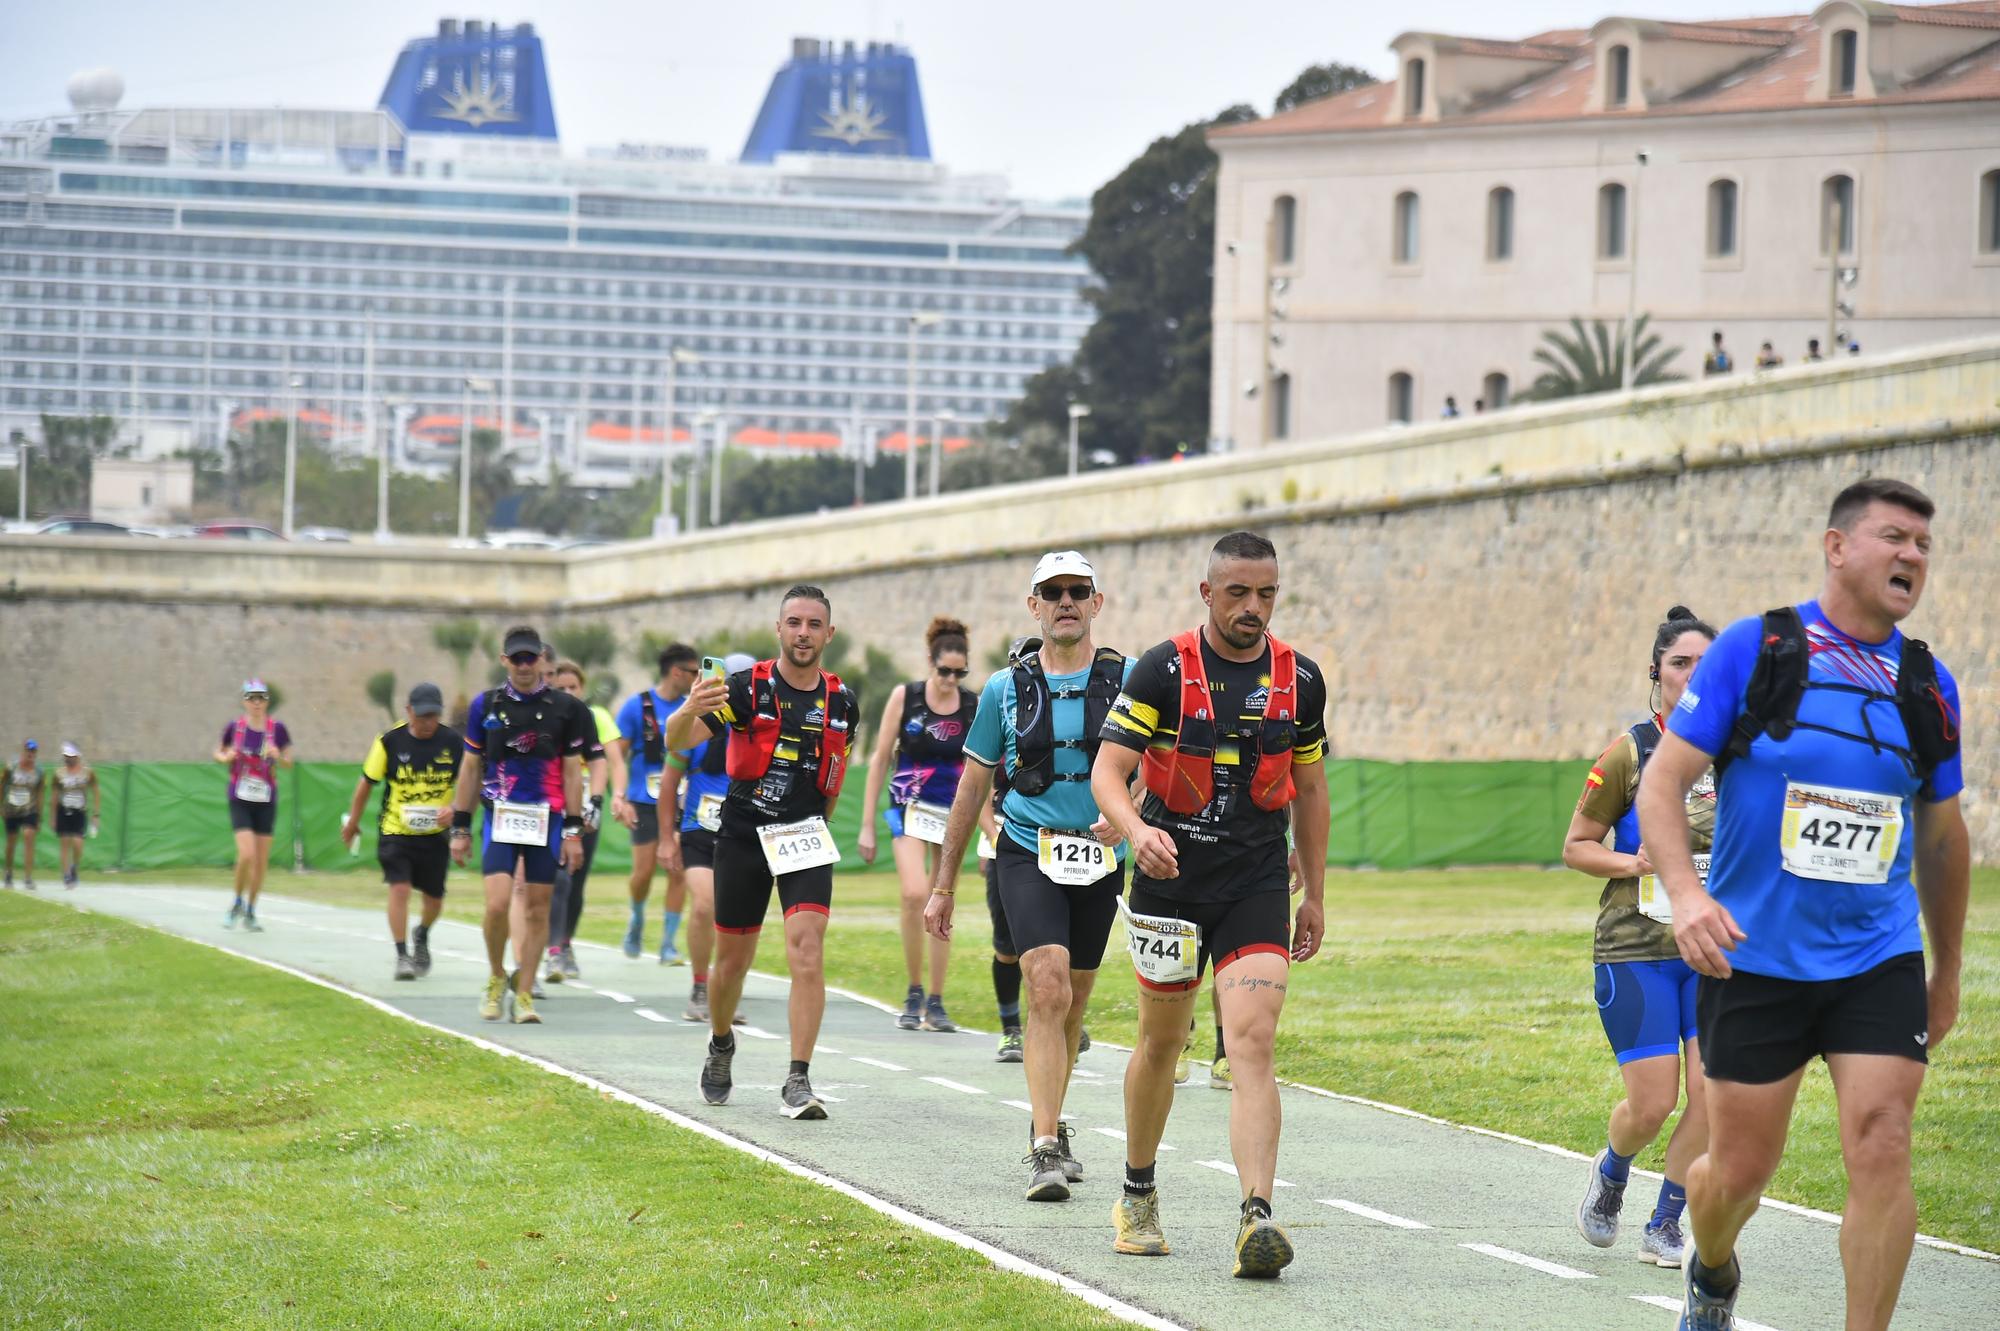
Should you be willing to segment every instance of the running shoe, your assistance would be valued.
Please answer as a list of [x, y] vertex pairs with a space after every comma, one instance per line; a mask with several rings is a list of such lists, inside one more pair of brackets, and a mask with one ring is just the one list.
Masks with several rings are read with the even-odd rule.
[[1667, 1268], [1678, 1268], [1683, 1266], [1686, 1240], [1677, 1220], [1667, 1220], [1649, 1224], [1644, 1229], [1638, 1255], [1641, 1262]]
[[527, 994], [522, 994], [517, 991], [511, 991], [512, 999], [510, 1019], [513, 1024], [541, 1024], [541, 1019], [534, 1006], [535, 995], [532, 990]]
[[491, 976], [488, 981], [479, 1009], [480, 1016], [487, 1021], [498, 1021], [502, 1014], [502, 997], [507, 985], [503, 977]]
[[550, 946], [545, 953], [543, 982], [550, 984], [562, 984], [565, 978], [561, 963], [561, 946]]
[[430, 974], [432, 963], [427, 936], [420, 934], [415, 940], [412, 951], [412, 957], [417, 975], [421, 977]]
[[14, 886], [14, 881], [11, 872], [4, 877], [4, 890], [12, 890]]
[[[242, 926], [246, 932], [260, 933], [264, 931], [253, 911], [246, 911], [242, 918]], [[33, 891], [33, 884], [29, 883], [29, 888]]]
[[1138, 1196], [1122, 1190], [1113, 1210], [1115, 1233], [1113, 1252], [1127, 1255], [1156, 1256], [1168, 1255], [1171, 1251], [1160, 1224], [1157, 1189]]
[[396, 958], [393, 978], [397, 981], [412, 981], [418, 976], [412, 959], [406, 954], [399, 953]]
[[1191, 1052], [1193, 1035], [1191, 1029], [1175, 1065], [1174, 1085], [1179, 1086], [1188, 1084], [1192, 1075]]
[[1031, 1178], [1025, 1196], [1029, 1201], [1056, 1202], [1069, 1200], [1071, 1194], [1065, 1174], [1059, 1137], [1053, 1142], [1033, 1145], [1023, 1162], [1029, 1166]]
[[[244, 913], [243, 902], [239, 899], [233, 902], [225, 917], [225, 928], [234, 929], [242, 918]], [[11, 878], [7, 882], [8, 887], [13, 887]]]
[[37, 885], [34, 879], [30, 877], [25, 880], [25, 891], [34, 892], [38, 890]]
[[922, 1023], [924, 996], [920, 987], [912, 986], [907, 991], [904, 1009], [896, 1018], [896, 1028], [903, 1030], [918, 1030]]
[[658, 956], [658, 964], [665, 966], [676, 966], [688, 964], [686, 958], [669, 942], [664, 942]]
[[562, 975], [567, 980], [573, 981], [580, 978], [580, 969], [577, 963], [572, 943], [567, 943], [562, 947], [561, 964]]
[[1275, 1278], [1294, 1258], [1294, 1249], [1285, 1230], [1270, 1217], [1257, 1210], [1249, 1209], [1243, 1213], [1235, 1246], [1235, 1258], [1232, 1275], [1241, 1278]]
[[692, 1022], [708, 1023], [711, 1019], [706, 982], [694, 982], [691, 987], [689, 1002], [683, 1014], [683, 1019]]
[[622, 943], [622, 951], [627, 958], [636, 959], [642, 954], [643, 917], [636, 917], [630, 922]]
[[822, 1102], [813, 1092], [806, 1074], [794, 1072], [788, 1075], [781, 1092], [782, 1106], [780, 1111], [783, 1116], [795, 1120], [823, 1120], [827, 1118], [827, 1112]]
[[1579, 1233], [1591, 1245], [1601, 1248], [1610, 1248], [1616, 1241], [1625, 1187], [1625, 1183], [1614, 1183], [1603, 1175], [1602, 1165], [1609, 1151], [1608, 1145], [1592, 1161], [1585, 1195], [1576, 1213], [1576, 1225]]
[[1212, 1089], [1233, 1090], [1233, 1078], [1226, 1057], [1217, 1057], [1211, 1065], [1209, 1075], [1209, 1084]]
[[711, 1038], [700, 1074], [699, 1085], [704, 1099], [708, 1104], [720, 1106], [727, 1103], [732, 1087], [731, 1066], [735, 1049], [734, 1045], [725, 1050], [718, 1049]]
[[1066, 1181], [1073, 1184], [1083, 1181], [1084, 1171], [1082, 1164], [1073, 1155], [1071, 1145], [1074, 1131], [1067, 1122], [1058, 1120], [1057, 1141], [1063, 1165], [1063, 1170]]
[[956, 1032], [958, 1028], [947, 1014], [940, 996], [932, 995], [927, 999], [922, 1020], [922, 1030], [947, 1033]]
[[1021, 1064], [1024, 1060], [1023, 1031], [1020, 1026], [1009, 1026], [1004, 1028], [1003, 1033], [999, 1040], [995, 1057], [997, 1063]]
[[1079, 1044], [1078, 1049], [1079, 1054], [1090, 1050], [1092, 1046], [1092, 1042], [1088, 1029], [1084, 1028], [1080, 1032]]
[[1677, 1331], [1735, 1331], [1737, 1324], [1733, 1311], [1740, 1289], [1740, 1267], [1733, 1253], [1727, 1269], [1738, 1279], [1726, 1297], [1716, 1297], [1703, 1290], [1694, 1277], [1694, 1261], [1685, 1262], [1685, 1290], [1683, 1311], [1677, 1325]]

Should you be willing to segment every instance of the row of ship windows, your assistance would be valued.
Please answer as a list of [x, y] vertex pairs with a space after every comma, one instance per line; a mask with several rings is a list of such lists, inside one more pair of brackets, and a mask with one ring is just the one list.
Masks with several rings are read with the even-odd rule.
[[[875, 347], [904, 346], [909, 325], [907, 319], [823, 321], [816, 327], [800, 320], [698, 311], [678, 311], [672, 321], [653, 320], [645, 331], [603, 327], [602, 322], [579, 318], [545, 321], [515, 320], [511, 340], [517, 345], [541, 344], [658, 350], [662, 343], [690, 345], [719, 331], [790, 335], [788, 341], [827, 347], [830, 333], [852, 345], [855, 338]], [[358, 320], [299, 319], [282, 316], [325, 313], [306, 306], [268, 308], [257, 317], [220, 316], [201, 318], [99, 307], [78, 311], [15, 310], [0, 326], [50, 346], [73, 345], [79, 334], [123, 332], [194, 337], [312, 337], [361, 343], [367, 336], [367, 324]], [[967, 343], [1006, 355], [1012, 342], [1067, 345], [1074, 340], [1056, 325], [998, 324], [943, 320], [925, 341], [955, 350]], [[437, 309], [428, 309], [423, 320], [408, 324], [385, 318], [373, 322], [377, 341], [466, 342], [498, 345], [508, 340], [508, 329], [497, 321], [439, 320]]]
[[[199, 409], [211, 409], [226, 399], [276, 400], [251, 394], [202, 394], [142, 387], [135, 403], [130, 387], [108, 383], [102, 387], [86, 385], [80, 393], [74, 386], [37, 385], [18, 375], [6, 383], [6, 405], [123, 413], [190, 414]], [[754, 406], [796, 411], [812, 410], [849, 412], [857, 408], [867, 415], [900, 418], [907, 405], [904, 393], [736, 388], [718, 405], [735, 413]], [[582, 409], [603, 419], [629, 420], [633, 408], [592, 400], [580, 403], [566, 384], [517, 384], [516, 409], [526, 411], [545, 406], [558, 410]], [[919, 402], [921, 416], [947, 409], [972, 420], [1004, 414], [1012, 398], [1005, 395], [942, 394], [925, 387]], [[377, 392], [438, 404], [457, 404], [464, 386], [461, 378], [382, 380]], [[342, 392], [341, 400], [360, 402], [359, 388]], [[657, 419], [658, 403], [645, 403], [640, 411]], [[677, 410], [687, 412], [692, 406], [683, 401]]]
[[[725, 366], [719, 375], [682, 381], [682, 391], [692, 394], [750, 383], [903, 386], [909, 381], [904, 368], [769, 365], [752, 363]], [[518, 391], [545, 391], [575, 398], [580, 385], [592, 400], [630, 401], [636, 392], [642, 401], [657, 398], [658, 366], [650, 366], [647, 377], [573, 375], [561, 363], [516, 363], [514, 380]], [[136, 366], [140, 389], [201, 388], [205, 381], [213, 392], [239, 390], [272, 396], [282, 391], [283, 374], [275, 365], [253, 370], [212, 369], [205, 379], [199, 367], [152, 365]], [[80, 376], [75, 364], [17, 360], [10, 363], [13, 378], [54, 384], [127, 385], [134, 380], [132, 364], [90, 364]], [[950, 370], [921, 367], [915, 383], [926, 393], [948, 388], [1016, 393], [1032, 371], [1028, 367], [1005, 373]], [[498, 360], [460, 357], [442, 365], [401, 363], [377, 373], [377, 393], [399, 391], [396, 385], [430, 381], [416, 370], [447, 369], [451, 372], [435, 382], [459, 387], [467, 374], [499, 376]], [[337, 391], [364, 392], [364, 377], [352, 368], [297, 361], [290, 367], [308, 396], [337, 380]], [[559, 381], [538, 382], [533, 375], [563, 375]]]
[[[76, 340], [10, 336], [0, 342], [0, 350], [17, 355], [125, 362], [138, 358], [199, 363], [205, 359], [223, 365], [246, 362], [275, 368], [285, 344], [271, 338], [243, 344], [105, 340], [88, 340], [80, 352]], [[819, 363], [833, 357], [863, 365], [874, 362], [905, 364], [905, 350], [850, 342], [810, 343], [787, 339], [703, 338], [680, 342], [677, 349], [715, 357], [763, 357]], [[586, 356], [572, 343], [556, 344], [569, 355], [538, 355], [529, 347], [516, 343], [510, 358], [517, 367], [623, 376], [657, 373], [662, 355]], [[1020, 366], [1038, 368], [1064, 358], [1058, 349], [932, 348], [924, 349], [919, 363], [932, 366]], [[408, 345], [378, 343], [377, 356], [382, 363], [445, 367], [461, 363], [469, 352], [501, 357], [505, 349], [492, 339], [456, 345], [433, 339], [424, 345], [453, 347], [446, 351], [411, 350]], [[312, 359], [357, 361], [365, 354], [359, 342], [330, 346], [323, 342], [292, 344], [299, 363]]]
[[[1821, 181], [1817, 201], [1819, 252], [1822, 256], [1837, 252], [1843, 255], [1854, 252], [1857, 223], [1856, 181], [1848, 174], [1832, 174]], [[1711, 259], [1739, 258], [1743, 231], [1741, 184], [1733, 178], [1717, 178], [1706, 186], [1705, 253]], [[1628, 257], [1632, 225], [1626, 184], [1610, 181], [1597, 191], [1595, 254], [1599, 260], [1614, 261]], [[1485, 259], [1496, 264], [1512, 260], [1516, 252], [1516, 201], [1513, 189], [1501, 185], [1487, 192]], [[1421, 197], [1415, 190], [1397, 193], [1393, 204], [1391, 261], [1401, 267], [1421, 262]], [[1979, 177], [1977, 248], [1981, 254], [2000, 254], [2000, 168]], [[1297, 262], [1298, 206], [1294, 196], [1282, 195], [1275, 199], [1271, 221], [1273, 262], [1285, 266]]]

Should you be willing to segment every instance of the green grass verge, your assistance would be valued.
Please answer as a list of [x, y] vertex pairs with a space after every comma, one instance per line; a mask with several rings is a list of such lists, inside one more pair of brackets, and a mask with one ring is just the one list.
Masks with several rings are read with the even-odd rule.
[[154, 1328], [386, 1327], [391, 1328], [788, 1326], [914, 1328], [1109, 1327], [1117, 1323], [1046, 1284], [995, 1270], [974, 1254], [919, 1234], [838, 1195], [561, 1079], [364, 1008], [348, 998], [120, 921], [10, 894], [0, 897], [0, 1011], [8, 1015], [0, 1067], [0, 1326]]

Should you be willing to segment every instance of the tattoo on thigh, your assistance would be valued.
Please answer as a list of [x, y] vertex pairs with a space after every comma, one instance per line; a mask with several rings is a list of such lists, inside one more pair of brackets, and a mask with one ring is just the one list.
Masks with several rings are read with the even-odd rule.
[[1280, 993], [1287, 992], [1287, 984], [1283, 981], [1257, 977], [1247, 977], [1240, 980], [1232, 977], [1222, 979], [1218, 987], [1224, 990], [1233, 990], [1239, 988], [1248, 990], [1267, 989]]

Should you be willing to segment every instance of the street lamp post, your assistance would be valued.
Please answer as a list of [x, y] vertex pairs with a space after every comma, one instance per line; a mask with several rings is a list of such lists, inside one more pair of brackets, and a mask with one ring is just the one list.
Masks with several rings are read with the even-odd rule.
[[906, 433], [905, 499], [916, 498], [917, 482], [916, 477], [917, 467], [915, 454], [917, 409], [916, 402], [916, 362], [917, 336], [920, 330], [939, 324], [940, 315], [930, 312], [913, 312], [908, 316], [906, 390]]
[[288, 541], [292, 536], [294, 529], [297, 446], [297, 418], [298, 412], [297, 389], [303, 385], [302, 377], [290, 373], [290, 351], [288, 346], [283, 356], [286, 417], [286, 442], [281, 533]]
[[941, 409], [935, 413], [932, 443], [931, 470], [929, 481], [929, 492], [931, 497], [938, 497], [941, 491], [941, 475], [943, 456], [943, 433], [945, 428], [956, 421], [955, 413], [948, 409]]
[[1628, 258], [1628, 299], [1625, 320], [1623, 364], [1621, 370], [1621, 387], [1628, 391], [1634, 386], [1636, 375], [1636, 310], [1640, 225], [1640, 195], [1644, 169], [1649, 159], [1649, 151], [1642, 149], [1636, 153], [1629, 217], [1630, 246]]
[[204, 293], [206, 309], [203, 352], [203, 369], [200, 428], [193, 441], [197, 448], [206, 447], [210, 440], [209, 429], [211, 424], [212, 364], [215, 314], [214, 309], [214, 293]]
[[[401, 395], [391, 394], [383, 397], [379, 406], [388, 410], [390, 417], [390, 428], [380, 434], [378, 450], [378, 477], [376, 539], [378, 543], [385, 543], [393, 539], [389, 519], [390, 476], [392, 468], [393, 446], [402, 409], [409, 400]], [[377, 416], [378, 409], [371, 396], [367, 419], [371, 438], [380, 425]]]
[[490, 380], [468, 377], [463, 380], [461, 427], [461, 450], [459, 484], [458, 541], [462, 544], [469, 540], [470, 471], [473, 393], [477, 392], [483, 394], [490, 392], [494, 386]]
[[385, 543], [389, 538], [389, 463], [386, 433], [378, 437], [379, 424], [374, 392], [375, 382], [375, 326], [372, 302], [365, 311], [364, 376], [363, 394], [364, 446], [378, 457], [376, 540]]
[[1086, 405], [1072, 402], [1068, 407], [1069, 426], [1068, 447], [1068, 474], [1072, 477], [1077, 476], [1079, 469], [1079, 424], [1081, 419], [1091, 414], [1091, 409]]
[[[666, 358], [663, 393], [663, 445], [661, 457], [659, 516], [654, 535], [658, 537], [667, 534], [665, 530], [671, 511], [671, 492], [673, 421], [677, 397], [677, 367], [682, 364], [697, 364], [702, 359], [698, 354], [678, 347], [671, 347]], [[689, 492], [692, 496], [694, 471], [691, 465], [689, 473]], [[691, 433], [691, 457], [695, 450]], [[692, 515], [692, 502], [687, 506]]]
[[698, 418], [698, 422], [710, 426], [710, 477], [708, 522], [712, 529], [721, 526], [721, 494], [723, 454], [726, 434], [724, 418], [716, 411], [704, 411]]
[[21, 435], [17, 447], [18, 484], [17, 503], [17, 519], [20, 524], [25, 525], [28, 514], [29, 466], [30, 446], [26, 437]]

